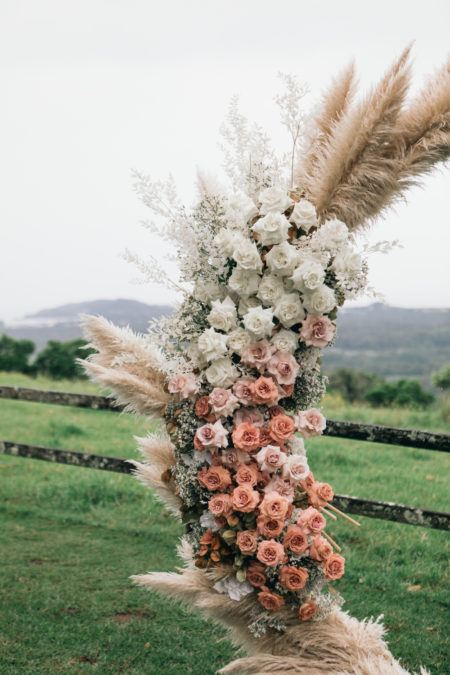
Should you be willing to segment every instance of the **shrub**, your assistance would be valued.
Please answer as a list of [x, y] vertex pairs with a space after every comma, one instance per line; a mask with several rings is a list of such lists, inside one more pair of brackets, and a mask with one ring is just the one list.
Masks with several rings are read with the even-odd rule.
[[376, 385], [381, 384], [382, 380], [376, 375], [348, 368], [340, 368], [331, 373], [329, 377], [329, 390], [339, 392], [346, 401], [352, 403], [356, 401], [364, 401], [366, 393]]
[[375, 407], [386, 407], [392, 405], [402, 407], [428, 407], [434, 400], [434, 396], [423, 389], [420, 383], [416, 380], [400, 380], [390, 383], [384, 382], [370, 389], [365, 396], [366, 401], [371, 405]]
[[35, 349], [35, 344], [31, 340], [23, 339], [16, 339], [3, 334], [0, 338], [0, 370], [11, 372], [12, 371], [20, 372], [29, 374], [32, 373], [33, 369], [29, 362], [32, 355]]
[[86, 349], [86, 343], [81, 338], [65, 342], [53, 341], [49, 341], [46, 346], [38, 355], [35, 361], [34, 365], [37, 372], [44, 374], [55, 379], [72, 379], [85, 377], [84, 371], [76, 362], [76, 358], [84, 358], [94, 350]]
[[446, 364], [446, 365], [432, 375], [432, 381], [435, 386], [446, 391], [450, 390], [450, 364]]

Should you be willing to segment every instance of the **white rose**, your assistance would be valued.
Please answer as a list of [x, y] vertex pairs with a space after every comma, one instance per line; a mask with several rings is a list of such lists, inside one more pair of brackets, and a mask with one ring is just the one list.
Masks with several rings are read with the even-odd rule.
[[302, 455], [290, 455], [283, 466], [282, 471], [283, 478], [292, 480], [294, 482], [298, 482], [305, 479], [308, 475], [310, 471], [306, 457]]
[[293, 331], [283, 329], [278, 332], [272, 337], [271, 342], [277, 351], [290, 353], [294, 353], [298, 346], [299, 338], [298, 334]]
[[327, 286], [323, 285], [323, 286], [310, 293], [306, 293], [303, 298], [303, 304], [308, 313], [313, 314], [328, 314], [336, 305], [336, 298], [333, 290]]
[[250, 308], [243, 318], [245, 328], [253, 334], [257, 339], [261, 339], [269, 335], [271, 335], [273, 327], [273, 311], [269, 308], [265, 309], [261, 306]]
[[239, 376], [237, 369], [229, 358], [224, 357], [216, 360], [206, 369], [205, 374], [208, 382], [214, 387], [226, 388], [231, 386]]
[[252, 341], [250, 334], [242, 328], [238, 328], [228, 334], [227, 346], [228, 344], [229, 349], [235, 353], [240, 354]]
[[284, 292], [284, 287], [282, 278], [271, 274], [265, 274], [259, 285], [257, 296], [265, 305], [274, 305], [275, 303]]
[[266, 264], [273, 273], [283, 276], [290, 276], [292, 273], [298, 261], [298, 250], [286, 241], [273, 247], [266, 256]]
[[206, 304], [211, 304], [212, 301], [219, 299], [223, 297], [223, 286], [221, 286], [212, 282], [197, 281], [194, 290], [193, 295], [197, 300]]
[[274, 313], [284, 327], [288, 328], [302, 321], [305, 317], [305, 313], [298, 293], [290, 293], [288, 294], [284, 294], [278, 301], [274, 309]]
[[261, 271], [262, 267], [262, 262], [256, 244], [243, 237], [238, 239], [238, 241], [232, 254], [233, 259], [235, 260], [238, 266], [246, 270]]
[[295, 269], [291, 278], [293, 282], [294, 287], [302, 292], [313, 291], [323, 284], [325, 277], [325, 272], [322, 266], [316, 261], [311, 259], [304, 262]]
[[324, 248], [330, 250], [336, 250], [347, 241], [349, 234], [347, 226], [341, 221], [337, 219], [333, 219], [325, 222], [318, 230], [316, 234], [316, 237], [320, 245]]
[[290, 221], [294, 223], [307, 233], [312, 227], [317, 225], [317, 217], [314, 205], [306, 199], [302, 199], [295, 204], [293, 211], [290, 217]]
[[233, 231], [227, 228], [222, 228], [215, 236], [213, 242], [216, 247], [223, 255], [227, 257], [231, 257], [234, 250], [236, 246], [236, 239], [237, 241], [236, 231]]
[[239, 267], [235, 267], [228, 281], [229, 288], [240, 296], [247, 297], [257, 292], [259, 286], [260, 278], [257, 272], [249, 271]]
[[252, 308], [260, 306], [260, 302], [256, 296], [251, 296], [247, 298], [243, 297], [240, 300], [238, 307], [238, 312], [240, 316], [244, 315]]
[[261, 245], [265, 246], [269, 246], [280, 243], [288, 238], [289, 223], [286, 217], [280, 213], [270, 212], [255, 223], [251, 229], [258, 234]]
[[187, 356], [191, 361], [194, 368], [196, 367], [201, 368], [205, 367], [207, 363], [205, 356], [200, 350], [197, 343], [192, 341], [187, 349]]
[[362, 267], [362, 258], [360, 254], [349, 249], [338, 252], [332, 263], [331, 267], [335, 272], [338, 278], [342, 277], [347, 278], [352, 278], [360, 272]]
[[207, 317], [210, 324], [213, 328], [227, 332], [236, 326], [237, 317], [235, 304], [228, 295], [223, 301], [217, 300], [211, 303], [212, 308]]
[[251, 198], [243, 192], [239, 192], [231, 195], [227, 201], [227, 214], [230, 221], [235, 221], [237, 225], [242, 225], [246, 223], [258, 214], [258, 210], [255, 204]]
[[223, 356], [227, 351], [227, 336], [221, 333], [216, 332], [213, 328], [209, 328], [202, 333], [198, 339], [198, 347], [200, 351], [208, 361], [212, 361]]
[[261, 203], [260, 212], [263, 215], [271, 211], [282, 213], [292, 204], [292, 199], [287, 194], [285, 188], [275, 187], [271, 187], [262, 191], [259, 195], [259, 199]]

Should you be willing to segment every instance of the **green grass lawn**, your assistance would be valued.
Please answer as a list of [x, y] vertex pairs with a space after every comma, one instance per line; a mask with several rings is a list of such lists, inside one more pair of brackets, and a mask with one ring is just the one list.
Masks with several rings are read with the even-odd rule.
[[[0, 673], [27, 675], [55, 673], [212, 674], [235, 655], [222, 630], [185, 610], [179, 605], [132, 586], [128, 576], [150, 570], [172, 570], [178, 563], [174, 548], [183, 528], [164, 512], [151, 494], [128, 476], [6, 456], [0, 458], [1, 565], [0, 570]], [[392, 651], [412, 670], [422, 663], [435, 675], [450, 672], [446, 659], [446, 636], [448, 623], [447, 534], [442, 532], [362, 518], [359, 530], [340, 524], [330, 530], [343, 547], [348, 562], [346, 576], [336, 585], [345, 598], [348, 611], [360, 618], [384, 614]], [[448, 457], [443, 453], [392, 447], [325, 437], [308, 442], [310, 462], [316, 475], [332, 484], [337, 492], [448, 511]], [[0, 400], [0, 438], [120, 457], [136, 457], [133, 435], [145, 434], [154, 425], [143, 419], [104, 411], [94, 411]], [[374, 410], [360, 406], [345, 407], [339, 399], [329, 396], [324, 405], [329, 417], [450, 432], [438, 406], [427, 411]], [[0, 383], [65, 390], [98, 392], [88, 382], [53, 382], [0, 373]]]

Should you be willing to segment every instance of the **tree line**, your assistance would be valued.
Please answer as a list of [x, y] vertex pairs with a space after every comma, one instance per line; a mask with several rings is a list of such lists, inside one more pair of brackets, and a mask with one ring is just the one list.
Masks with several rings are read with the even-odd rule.
[[[13, 371], [31, 375], [41, 374], [54, 379], [76, 379], [85, 377], [84, 371], [77, 363], [77, 358], [85, 358], [94, 351], [80, 338], [67, 341], [52, 340], [35, 356], [35, 343], [27, 339], [16, 339], [3, 334], [0, 338], [0, 371]], [[434, 394], [423, 388], [419, 381], [412, 379], [401, 379], [389, 381], [377, 375], [349, 368], [338, 368], [330, 373], [328, 390], [338, 392], [348, 403], [363, 402], [375, 407], [395, 406], [400, 407], [428, 407], [435, 399]], [[444, 391], [450, 391], [450, 364], [448, 364], [432, 375], [432, 381], [435, 387]]]
[[49, 341], [43, 349], [34, 356], [36, 349], [35, 344], [32, 340], [24, 339], [16, 339], [3, 334], [0, 338], [0, 371], [19, 372], [30, 375], [45, 375], [54, 379], [76, 379], [85, 377], [83, 369], [77, 363], [77, 358], [84, 358], [95, 350], [88, 348], [86, 342], [82, 339], [76, 339], [62, 342], [54, 340]]
[[[433, 393], [424, 389], [420, 382], [414, 379], [401, 379], [390, 381], [377, 375], [349, 368], [338, 368], [329, 375], [329, 381], [328, 390], [340, 393], [344, 400], [350, 403], [363, 402], [375, 407], [393, 406], [398, 407], [426, 407], [434, 403], [435, 397]], [[450, 364], [446, 364], [439, 371], [432, 374], [431, 381], [436, 388], [446, 392], [450, 390]]]

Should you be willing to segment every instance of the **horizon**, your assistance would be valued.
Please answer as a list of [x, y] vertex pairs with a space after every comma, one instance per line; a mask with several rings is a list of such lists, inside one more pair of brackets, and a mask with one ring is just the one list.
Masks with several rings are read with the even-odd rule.
[[[123, 302], [136, 302], [144, 305], [148, 307], [174, 307], [176, 303], [164, 302], [152, 302], [134, 298], [117, 297], [113, 298], [101, 297], [72, 302], [63, 303], [50, 307], [44, 307], [35, 311], [18, 316], [5, 317], [0, 314], [0, 324], [4, 324], [7, 327], [12, 327], [16, 324], [29, 320], [40, 319], [37, 315], [46, 311], [52, 311], [75, 305], [95, 303], [104, 303], [120, 301]], [[393, 304], [374, 299], [364, 303], [359, 303], [356, 301], [346, 304], [340, 308], [339, 312], [355, 309], [361, 309], [373, 306], [381, 306], [393, 309], [446, 311], [450, 310], [450, 305], [423, 306], [414, 306]], [[44, 313], [42, 319], [46, 318]]]

